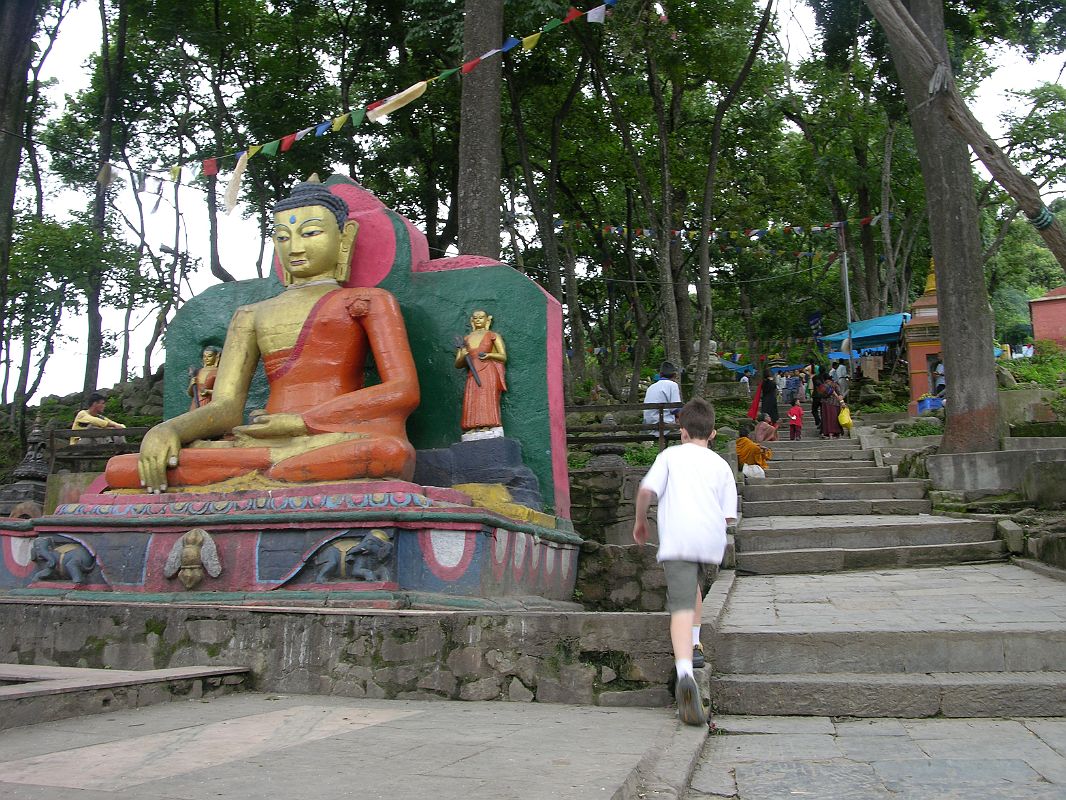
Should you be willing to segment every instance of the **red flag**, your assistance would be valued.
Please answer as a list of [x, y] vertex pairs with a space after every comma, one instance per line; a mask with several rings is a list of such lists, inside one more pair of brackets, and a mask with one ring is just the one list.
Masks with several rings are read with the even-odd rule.
[[462, 65], [461, 70], [461, 74], [467, 74], [470, 72], [481, 62], [481, 58], [479, 57], [467, 62]]
[[297, 134], [293, 133], [286, 136], [282, 137], [280, 147], [281, 152], [285, 152], [289, 150], [295, 142]]
[[762, 389], [761, 381], [758, 385], [746, 416], [753, 420], [757, 418], [759, 411]]
[[579, 11], [579, 10], [572, 6], [568, 10], [567, 16], [563, 19], [563, 24], [567, 24], [578, 18], [583, 15], [584, 12]]
[[202, 162], [202, 174], [209, 176], [213, 176], [218, 174], [218, 163], [217, 158], [210, 158], [212, 159], [207, 159]]

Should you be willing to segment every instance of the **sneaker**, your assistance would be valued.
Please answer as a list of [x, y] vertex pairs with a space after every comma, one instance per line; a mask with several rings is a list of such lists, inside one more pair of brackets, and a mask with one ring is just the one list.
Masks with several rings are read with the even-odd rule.
[[694, 645], [692, 658], [693, 668], [704, 668], [706, 664], [702, 643], [698, 643]]
[[702, 725], [706, 723], [706, 713], [703, 707], [698, 687], [693, 675], [684, 675], [677, 680], [677, 704], [680, 718], [683, 723], [690, 725]]

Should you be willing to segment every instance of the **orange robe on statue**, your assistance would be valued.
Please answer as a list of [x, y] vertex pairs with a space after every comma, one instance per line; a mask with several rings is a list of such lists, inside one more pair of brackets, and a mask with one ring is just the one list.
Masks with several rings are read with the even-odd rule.
[[477, 357], [482, 353], [491, 353], [496, 339], [496, 334], [491, 331], [485, 331], [479, 344], [475, 347], [470, 344], [471, 334], [466, 337], [465, 342], [481, 385], [475, 381], [473, 372], [468, 372], [464, 393], [463, 408], [460, 426], [462, 430], [497, 427], [502, 425], [500, 410], [500, 394], [507, 390], [505, 379], [505, 367], [502, 362], [491, 359], [482, 360]]
[[[239, 443], [231, 440], [200, 442], [181, 451], [178, 466], [167, 470], [168, 487], [207, 485], [258, 470], [265, 477], [289, 483], [367, 478], [411, 478], [416, 454], [406, 435], [406, 419], [420, 402], [417, 375], [397, 301], [390, 293], [379, 289], [355, 288], [334, 290], [319, 299], [304, 324], [294, 347], [262, 355], [270, 390], [265, 412], [300, 414], [308, 433], [290, 440], [244, 440]], [[140, 488], [137, 454], [112, 457], [106, 468], [107, 483], [112, 488]], [[382, 383], [363, 388], [365, 367], [371, 351]], [[231, 330], [242, 323], [236, 316]]]

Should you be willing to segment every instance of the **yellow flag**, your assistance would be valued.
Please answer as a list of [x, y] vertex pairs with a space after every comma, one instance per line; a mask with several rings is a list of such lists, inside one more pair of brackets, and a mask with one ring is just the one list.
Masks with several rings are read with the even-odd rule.
[[331, 132], [338, 132], [344, 125], [350, 116], [350, 113], [346, 113], [332, 119]]
[[226, 190], [224, 198], [226, 213], [229, 214], [235, 208], [241, 180], [246, 169], [249, 156], [248, 152], [241, 153], [241, 155]]
[[541, 35], [541, 31], [536, 33], [522, 38], [522, 48], [525, 50], [532, 50], [537, 44]]
[[427, 81], [422, 81], [413, 85], [401, 92], [387, 98], [379, 105], [367, 110], [367, 118], [374, 121], [383, 123], [386, 116], [394, 111], [399, 109], [419, 98], [425, 93], [428, 83]]
[[262, 149], [262, 145], [250, 145], [247, 151], [247, 155], [248, 159], [253, 157]]
[[181, 175], [181, 166], [175, 166], [170, 169], [170, 177], [172, 181], [176, 182], [180, 179]]

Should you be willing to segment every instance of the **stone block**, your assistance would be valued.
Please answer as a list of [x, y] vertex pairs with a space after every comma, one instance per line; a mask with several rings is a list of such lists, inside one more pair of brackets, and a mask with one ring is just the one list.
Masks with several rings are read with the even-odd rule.
[[499, 697], [501, 688], [500, 678], [494, 675], [472, 681], [461, 686], [459, 695], [461, 700], [474, 701], [484, 701], [497, 699]]
[[665, 610], [666, 606], [666, 598], [664, 592], [651, 592], [645, 591], [640, 598], [640, 605], [642, 610], [648, 612], [657, 612]]
[[188, 620], [185, 625], [189, 638], [194, 642], [202, 644], [221, 644], [229, 642], [233, 636], [233, 626], [228, 620], [212, 619], [201, 619], [197, 620]]
[[1010, 520], [999, 520], [997, 523], [997, 531], [999, 538], [1005, 542], [1010, 552], [1014, 554], [1020, 555], [1025, 552], [1025, 537], [1024, 532], [1020, 525]]
[[516, 662], [514, 656], [505, 654], [499, 650], [493, 649], [485, 653], [485, 660], [488, 665], [499, 674], [504, 675], [513, 674], [516, 670]]
[[365, 697], [372, 699], [385, 699], [387, 695], [386, 691], [379, 685], [372, 681], [368, 681], [365, 688]]
[[448, 667], [454, 675], [461, 678], [480, 675], [484, 670], [481, 650], [476, 647], [465, 647], [454, 650], [448, 657], [447, 662]]
[[610, 593], [609, 598], [613, 603], [623, 607], [630, 607], [633, 603], [641, 594], [640, 583], [634, 580], [629, 580]]
[[664, 686], [625, 691], [605, 691], [600, 693], [597, 698], [597, 705], [611, 707], [652, 707], [661, 708], [668, 707], [673, 701], [668, 689]]
[[587, 664], [568, 664], [560, 667], [558, 678], [543, 675], [538, 679], [536, 697], [538, 702], [547, 702], [591, 705], [593, 701], [593, 685], [596, 675], [595, 668]]
[[421, 660], [432, 658], [438, 655], [444, 643], [444, 637], [439, 627], [424, 627], [419, 629], [415, 640], [406, 642], [398, 640], [394, 635], [385, 638], [380, 647], [380, 655], [386, 662], [399, 662]]
[[367, 641], [366, 637], [361, 637], [348, 644], [345, 648], [345, 653], [358, 658], [367, 654]]
[[608, 666], [601, 666], [601, 683], [607, 684], [613, 681], [617, 678], [617, 672]]
[[1023, 497], [1041, 507], [1048, 508], [1066, 504], [1066, 461], [1037, 461], [1026, 466], [1022, 479], [1021, 486]]
[[533, 702], [534, 694], [519, 678], [513, 678], [508, 685], [507, 695], [507, 699], [514, 702]]

